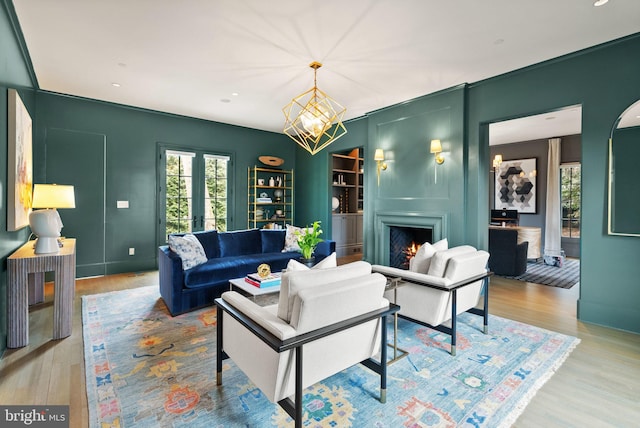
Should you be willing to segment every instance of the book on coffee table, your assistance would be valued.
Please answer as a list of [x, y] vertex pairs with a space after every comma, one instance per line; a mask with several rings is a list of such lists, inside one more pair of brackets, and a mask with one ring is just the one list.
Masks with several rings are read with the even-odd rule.
[[281, 273], [270, 273], [267, 277], [263, 278], [256, 273], [253, 273], [246, 276], [245, 279], [246, 282], [260, 288], [263, 288], [280, 285], [281, 281]]

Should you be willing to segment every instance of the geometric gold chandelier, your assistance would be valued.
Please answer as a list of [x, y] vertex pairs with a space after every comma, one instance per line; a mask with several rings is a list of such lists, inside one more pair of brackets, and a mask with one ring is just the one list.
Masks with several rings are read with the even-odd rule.
[[317, 71], [323, 64], [314, 61], [309, 66], [314, 69], [314, 87], [295, 98], [283, 108], [285, 119], [284, 132], [298, 144], [313, 155], [348, 132], [342, 122], [346, 109], [317, 87], [316, 79]]

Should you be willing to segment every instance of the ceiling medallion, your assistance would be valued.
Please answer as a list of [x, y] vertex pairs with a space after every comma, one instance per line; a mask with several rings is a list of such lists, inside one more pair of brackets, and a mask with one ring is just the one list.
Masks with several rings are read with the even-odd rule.
[[309, 90], [295, 97], [283, 110], [286, 119], [285, 123], [284, 132], [298, 144], [313, 155], [348, 132], [341, 121], [347, 109], [341, 105], [316, 86], [317, 69], [323, 65], [314, 61], [309, 66], [314, 69], [314, 86]]

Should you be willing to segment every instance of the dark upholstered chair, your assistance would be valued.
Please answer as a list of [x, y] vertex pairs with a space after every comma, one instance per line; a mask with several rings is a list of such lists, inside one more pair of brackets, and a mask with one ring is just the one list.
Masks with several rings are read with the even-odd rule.
[[517, 229], [505, 228], [489, 228], [489, 251], [490, 255], [489, 262], [489, 269], [498, 275], [511, 276], [518, 276], [526, 273], [527, 263], [527, 258], [528, 242], [517, 243], [518, 235]]

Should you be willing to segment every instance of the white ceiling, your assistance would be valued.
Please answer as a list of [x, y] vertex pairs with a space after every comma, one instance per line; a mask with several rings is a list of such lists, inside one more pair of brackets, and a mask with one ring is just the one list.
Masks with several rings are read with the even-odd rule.
[[572, 135], [581, 134], [581, 118], [582, 110], [581, 106], [572, 106], [545, 113], [511, 120], [493, 123], [489, 125], [489, 135], [490, 145], [497, 145]]
[[282, 108], [294, 97], [313, 86], [313, 72], [308, 66], [314, 59], [325, 64], [318, 72], [318, 86], [347, 108], [345, 119], [359, 117], [374, 110], [467, 82], [471, 83], [618, 38], [640, 32], [640, 0], [611, 0], [602, 7], [593, 7], [594, 0], [461, 0], [453, 1], [419, 0], [322, 0], [182, 0], [13, 0], [41, 89], [281, 133], [284, 122]]

